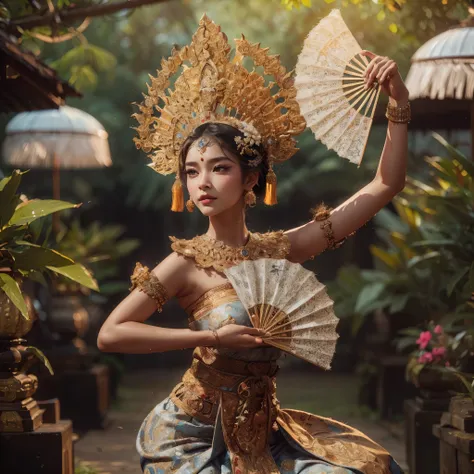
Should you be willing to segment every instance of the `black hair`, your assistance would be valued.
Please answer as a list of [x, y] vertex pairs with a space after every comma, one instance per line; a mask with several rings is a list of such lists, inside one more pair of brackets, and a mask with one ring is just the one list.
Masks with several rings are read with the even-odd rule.
[[179, 175], [182, 182], [186, 183], [185, 166], [186, 158], [189, 150], [193, 143], [202, 137], [212, 137], [222, 148], [222, 149], [229, 152], [237, 158], [242, 170], [243, 178], [252, 172], [258, 171], [258, 181], [253, 189], [257, 197], [263, 196], [265, 190], [266, 176], [269, 169], [267, 155], [262, 145], [253, 145], [252, 149], [262, 157], [261, 162], [256, 166], [250, 166], [249, 161], [254, 160], [256, 156], [248, 154], [241, 154], [237, 147], [236, 137], [244, 138], [244, 134], [236, 128], [230, 125], [222, 123], [207, 122], [196, 128], [194, 132], [187, 137], [182, 146], [179, 157]]

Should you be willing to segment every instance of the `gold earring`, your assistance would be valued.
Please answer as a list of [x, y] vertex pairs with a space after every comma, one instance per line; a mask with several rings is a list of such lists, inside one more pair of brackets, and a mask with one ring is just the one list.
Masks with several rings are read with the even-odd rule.
[[246, 191], [246, 193], [244, 199], [245, 204], [252, 208], [253, 207], [255, 207], [256, 203], [256, 196], [252, 189], [251, 191]]
[[194, 211], [195, 207], [195, 203], [190, 199], [188, 199], [186, 203], [186, 208], [190, 213]]

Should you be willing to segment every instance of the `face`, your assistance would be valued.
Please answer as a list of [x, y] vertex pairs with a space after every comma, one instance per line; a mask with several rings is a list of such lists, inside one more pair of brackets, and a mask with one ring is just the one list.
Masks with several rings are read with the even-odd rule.
[[237, 158], [227, 151], [223, 151], [218, 143], [207, 137], [199, 138], [190, 148], [186, 158], [185, 169], [187, 188], [191, 199], [203, 214], [210, 217], [237, 206], [244, 207], [243, 196], [246, 190], [250, 190], [256, 182], [257, 174], [252, 174], [243, 181], [243, 174]]

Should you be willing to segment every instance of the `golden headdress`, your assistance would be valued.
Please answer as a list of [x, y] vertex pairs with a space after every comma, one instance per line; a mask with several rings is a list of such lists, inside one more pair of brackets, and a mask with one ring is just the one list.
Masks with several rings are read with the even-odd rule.
[[[300, 114], [291, 72], [287, 72], [277, 56], [272, 56], [258, 44], [251, 44], [243, 37], [235, 41], [236, 49], [234, 57], [230, 57], [231, 49], [225, 34], [204, 14], [190, 45], [172, 51], [172, 56], [161, 62], [161, 68], [156, 77], [150, 76], [151, 82], [148, 86], [148, 95], [144, 94], [144, 101], [138, 105], [140, 111], [133, 115], [140, 125], [136, 128], [139, 136], [134, 139], [137, 147], [148, 153], [153, 162], [150, 166], [161, 175], [176, 173], [176, 180], [173, 186], [173, 196], [172, 211], [182, 211], [184, 202], [179, 173], [179, 153], [185, 139], [200, 125], [207, 122], [226, 123], [239, 129], [244, 135], [244, 139], [237, 145], [243, 150], [257, 140], [263, 145], [268, 155], [269, 165], [265, 203], [271, 205], [276, 203], [276, 179], [273, 169], [273, 163], [288, 160], [297, 150], [294, 137], [302, 132], [307, 124]], [[252, 59], [255, 66], [262, 66], [265, 75], [273, 75], [274, 81], [266, 85], [264, 76], [254, 70], [249, 72], [242, 64], [246, 56]], [[170, 79], [182, 66], [182, 70], [174, 85], [174, 90], [169, 89]]]

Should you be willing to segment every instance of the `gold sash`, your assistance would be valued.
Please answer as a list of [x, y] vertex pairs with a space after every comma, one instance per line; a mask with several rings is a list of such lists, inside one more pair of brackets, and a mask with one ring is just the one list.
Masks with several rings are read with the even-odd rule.
[[330, 464], [357, 469], [366, 474], [390, 474], [390, 456], [384, 449], [360, 432], [337, 421], [310, 414], [302, 411], [281, 409], [276, 396], [276, 383], [275, 376], [278, 369], [276, 361], [249, 362], [227, 358], [216, 354], [211, 348], [199, 347], [194, 351], [192, 364], [181, 381], [172, 391], [171, 398], [175, 404], [191, 416], [204, 423], [215, 424], [219, 412], [224, 439], [231, 456], [233, 473], [262, 474], [279, 474], [279, 470], [274, 461], [270, 451], [269, 439], [272, 431], [281, 428], [299, 445], [310, 454], [319, 458]]

